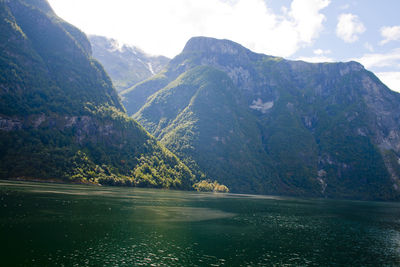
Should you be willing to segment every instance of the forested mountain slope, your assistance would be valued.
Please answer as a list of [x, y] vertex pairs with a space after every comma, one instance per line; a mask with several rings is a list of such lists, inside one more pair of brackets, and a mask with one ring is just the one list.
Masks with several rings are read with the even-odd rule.
[[300, 61], [291, 61], [280, 58], [255, 53], [231, 41], [200, 37], [190, 39], [181, 54], [171, 60], [163, 71], [123, 93], [123, 100], [128, 112], [151, 133], [176, 154], [195, 171], [199, 171], [219, 180], [236, 192], [294, 195], [321, 197], [367, 199], [399, 199], [400, 151], [400, 95], [386, 87], [375, 75], [356, 62], [312, 64]]
[[190, 189], [194, 181], [194, 177], [191, 172], [177, 157], [162, 146], [132, 119], [127, 116], [110, 79], [102, 67], [92, 56], [91, 46], [86, 36], [79, 30], [56, 16], [46, 0], [0, 0], [0, 152], [0, 178], [50, 179], [76, 182], [114, 184], [171, 188]]

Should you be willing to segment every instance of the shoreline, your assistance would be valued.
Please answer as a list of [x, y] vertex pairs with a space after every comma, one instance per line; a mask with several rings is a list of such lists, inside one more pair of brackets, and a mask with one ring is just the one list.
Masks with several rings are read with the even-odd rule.
[[43, 183], [58, 184], [70, 184], [85, 185], [89, 185], [102, 186], [101, 184], [89, 182], [85, 182], [79, 181], [81, 182], [72, 181], [68, 182], [61, 179], [51, 178], [53, 179], [44, 179], [28, 177], [19, 177], [15, 178], [8, 178], [0, 179], [0, 180], [9, 181], [31, 182]]

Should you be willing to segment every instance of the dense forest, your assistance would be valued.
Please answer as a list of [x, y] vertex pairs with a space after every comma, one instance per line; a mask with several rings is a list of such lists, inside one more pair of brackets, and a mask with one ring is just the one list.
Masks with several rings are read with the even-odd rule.
[[45, 0], [28, 1], [22, 0], [10, 1], [0, 0], [1, 49], [0, 54], [0, 178], [36, 179], [54, 181], [147, 187], [184, 189], [191, 190], [196, 178], [185, 164], [147, 133], [145, 129], [128, 116], [110, 79], [100, 63], [92, 57], [91, 46], [86, 36], [79, 30], [56, 16]]

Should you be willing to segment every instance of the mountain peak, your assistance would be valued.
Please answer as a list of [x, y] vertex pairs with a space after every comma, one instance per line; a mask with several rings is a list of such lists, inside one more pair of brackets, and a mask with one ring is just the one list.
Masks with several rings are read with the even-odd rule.
[[153, 56], [148, 54], [139, 48], [132, 45], [122, 43], [114, 39], [102, 36], [90, 35], [89, 39], [92, 45], [93, 51], [93, 56], [101, 62], [112, 79], [117, 90], [121, 91], [129, 88], [137, 83], [142, 81], [161, 71], [169, 61], [169, 59], [163, 56]]
[[190, 52], [198, 52], [200, 51], [212, 53], [228, 54], [235, 55], [241, 52], [249, 52], [251, 51], [239, 44], [229, 40], [225, 39], [219, 39], [208, 37], [204, 37], [201, 36], [197, 37], [192, 37], [186, 44], [183, 50], [183, 53]]
[[127, 45], [124, 44], [115, 39], [106, 37], [104, 36], [92, 35], [88, 35], [89, 40], [92, 44], [92, 46], [94, 42], [97, 46], [101, 46], [102, 48], [107, 50], [111, 52], [117, 51], [122, 52], [127, 49]]

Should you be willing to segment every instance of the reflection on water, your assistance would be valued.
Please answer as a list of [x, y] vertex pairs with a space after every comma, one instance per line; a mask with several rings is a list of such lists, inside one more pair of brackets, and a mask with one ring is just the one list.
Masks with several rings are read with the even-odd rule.
[[266, 196], [203, 193], [125, 188], [99, 187], [91, 186], [0, 181], [0, 248], [3, 266], [196, 266], [380, 266], [394, 266], [400, 264], [400, 204], [394, 203], [298, 199]]
[[217, 210], [205, 208], [185, 207], [177, 207], [155, 206], [137, 206], [134, 208], [136, 213], [146, 214], [146, 216], [134, 216], [133, 221], [141, 222], [146, 223], [155, 222], [189, 222], [211, 220], [233, 217], [235, 214]]

